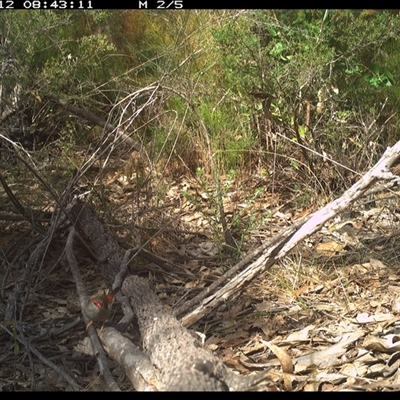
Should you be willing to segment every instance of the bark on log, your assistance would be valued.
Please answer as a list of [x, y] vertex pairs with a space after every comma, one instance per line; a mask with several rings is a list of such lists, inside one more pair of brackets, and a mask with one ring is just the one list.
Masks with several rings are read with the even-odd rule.
[[91, 208], [84, 203], [78, 203], [71, 209], [70, 216], [74, 222], [79, 232], [89, 239], [92, 244], [94, 249], [94, 253], [98, 260], [97, 265], [108, 287], [111, 289], [115, 278], [119, 271], [123, 257], [116, 239], [107, 226], [101, 223]]
[[[151, 362], [160, 373], [159, 382], [148, 382], [150, 386], [155, 387], [160, 390], [199, 390], [203, 391], [244, 390], [251, 386], [253, 379], [237, 376], [231, 371], [215, 356], [201, 347], [198, 339], [179, 323], [170, 310], [165, 308], [148, 286], [147, 281], [138, 277], [132, 276], [125, 279], [122, 289], [123, 294], [130, 299], [131, 304], [136, 313], [144, 348]], [[78, 230], [91, 241], [96, 257], [101, 260], [97, 265], [107, 284], [111, 288], [115, 277], [119, 270], [123, 258], [116, 240], [108, 228], [100, 222], [89, 206], [84, 203], [79, 203], [72, 208], [70, 215]], [[109, 345], [116, 334], [106, 331]], [[114, 345], [111, 357], [117, 360], [116, 351]]]
[[130, 298], [132, 308], [134, 308], [138, 321], [144, 349], [149, 355], [153, 365], [160, 370], [160, 390], [191, 390], [212, 391], [241, 390], [249, 388], [249, 380], [236, 375], [231, 371], [216, 357], [201, 347], [199, 340], [180, 324], [169, 309], [162, 305], [158, 298], [149, 287], [146, 280], [135, 276], [131, 276], [124, 281], [122, 289], [124, 295]]
[[146, 355], [141, 351], [127, 338], [115, 329], [110, 327], [104, 329], [100, 336], [100, 340], [104, 346], [107, 353], [113, 359], [121, 366], [129, 380], [137, 391], [152, 391], [157, 390], [158, 385], [157, 372]]
[[[132, 306], [136, 312], [145, 350], [154, 366], [160, 370], [160, 389], [167, 390], [241, 390], [249, 387], [250, 379], [246, 382], [226, 368], [222, 362], [202, 348], [197, 340], [176, 320], [171, 311], [166, 309], [150, 289], [146, 281], [137, 277], [129, 277], [123, 282], [122, 291], [130, 300]], [[325, 222], [348, 207], [351, 203], [365, 194], [372, 184], [379, 180], [394, 180], [394, 175], [388, 170], [400, 158], [400, 141], [390, 149], [389, 147], [375, 166], [339, 198], [308, 217], [307, 222], [284, 239], [275, 247], [266, 252], [226, 285], [201, 304], [202, 312], [194, 311], [182, 320], [188, 324], [188, 320], [198, 319], [234, 294], [247, 282], [266, 269], [278, 258], [285, 254], [301, 240], [320, 229]], [[108, 284], [112, 285], [113, 279], [118, 272], [122, 259], [118, 245], [108, 229], [99, 222], [93, 212], [82, 204], [72, 208], [77, 224], [93, 242], [98, 258], [107, 260], [101, 262], [99, 266]]]

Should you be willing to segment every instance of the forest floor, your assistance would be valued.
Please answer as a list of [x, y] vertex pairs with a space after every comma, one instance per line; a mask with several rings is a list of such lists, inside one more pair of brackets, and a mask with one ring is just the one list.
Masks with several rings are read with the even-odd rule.
[[[244, 376], [265, 370], [278, 391], [336, 391], [345, 390], [368, 391], [388, 391], [400, 389], [400, 275], [398, 213], [397, 204], [385, 199], [375, 199], [368, 204], [356, 205], [340, 220], [331, 221], [319, 232], [297, 247], [265, 273], [252, 281], [240, 295], [205, 317], [190, 328], [203, 335], [205, 347], [215, 354], [231, 368]], [[135, 242], [125, 222], [132, 216], [132, 223], [146, 249], [164, 260], [170, 267], [168, 272], [139, 256], [131, 264], [131, 271], [152, 280], [157, 294], [163, 302], [174, 309], [200, 292], [248, 253], [302, 216], [318, 209], [317, 203], [302, 205], [288, 198], [284, 199], [271, 189], [268, 177], [256, 173], [245, 176], [221, 176], [225, 213], [233, 236], [240, 249], [234, 254], [224, 251], [219, 220], [212, 190], [200, 179], [181, 176], [166, 184], [160, 177], [158, 186], [144, 186], [139, 190], [132, 177], [112, 170], [104, 176], [108, 205], [102, 204], [100, 195], [93, 203], [101, 218], [115, 234], [124, 248], [134, 247]], [[65, 390], [68, 385], [60, 376], [17, 341], [17, 332], [21, 332], [42, 355], [63, 369], [89, 391], [103, 389], [95, 359], [83, 350], [86, 333], [76, 296], [75, 284], [64, 255], [66, 231], [61, 231], [56, 235], [39, 268], [33, 275], [24, 297], [24, 309], [19, 321], [0, 321], [0, 390]], [[26, 222], [2, 221], [0, 227], [1, 252], [5, 255], [0, 272], [3, 299], [0, 305], [0, 318], [3, 313], [9, 292], [14, 290], [27, 256], [16, 258], [18, 264], [12, 265], [11, 261], [31, 238], [17, 239], [30, 227]], [[76, 245], [76, 254], [84, 281], [90, 294], [103, 290], [105, 286], [90, 258]], [[28, 182], [19, 181], [19, 185], [10, 185], [23, 204], [43, 210], [47, 196], [36, 196], [34, 204], [27, 194]], [[123, 389], [129, 390], [130, 386], [116, 363], [110, 360], [111, 369]], [[106, 325], [113, 326], [122, 315], [118, 304]], [[133, 327], [126, 334], [134, 341], [138, 341], [137, 328]], [[9, 207], [5, 193], [1, 193], [0, 205]], [[13, 251], [7, 251], [14, 242], [18, 244]], [[38, 190], [36, 184], [29, 187], [33, 191]], [[82, 182], [81, 193], [86, 189]]]

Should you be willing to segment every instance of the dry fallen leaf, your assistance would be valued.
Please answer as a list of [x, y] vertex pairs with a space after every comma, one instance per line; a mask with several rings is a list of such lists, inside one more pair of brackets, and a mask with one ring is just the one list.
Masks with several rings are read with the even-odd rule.
[[375, 323], [380, 322], [387, 321], [393, 318], [393, 314], [387, 313], [375, 314], [371, 315], [367, 313], [361, 313], [362, 314], [358, 314], [354, 321], [360, 324]]
[[291, 358], [286, 351], [279, 347], [267, 341], [261, 339], [261, 343], [265, 344], [277, 357], [282, 367], [283, 372], [285, 373], [289, 373], [289, 374], [293, 373], [294, 368], [293, 367], [293, 363]]
[[309, 331], [314, 329], [315, 327], [314, 325], [310, 325], [301, 330], [292, 333], [285, 339], [285, 343], [289, 343], [305, 341], [309, 340]]
[[366, 336], [363, 342], [363, 347], [367, 349], [381, 352], [386, 353], [394, 353], [400, 350], [400, 337], [397, 335], [390, 334], [392, 335], [386, 335], [385, 337], [381, 338], [370, 335]]
[[316, 246], [316, 250], [317, 252], [327, 256], [332, 256], [338, 253], [344, 249], [344, 244], [339, 243], [335, 242], [331, 241], [333, 242], [325, 242], [320, 244]]

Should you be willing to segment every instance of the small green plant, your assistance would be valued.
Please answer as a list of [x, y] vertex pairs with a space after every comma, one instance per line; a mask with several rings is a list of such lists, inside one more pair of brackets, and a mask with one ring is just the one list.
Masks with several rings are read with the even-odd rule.
[[291, 167], [296, 170], [299, 170], [300, 166], [299, 168], [299, 164], [296, 160], [292, 159], [291, 158], [290, 163]]
[[196, 170], [196, 175], [199, 180], [204, 183], [205, 172], [203, 167], [197, 167]]
[[392, 73], [386, 68], [382, 68], [375, 64], [371, 67], [371, 71], [366, 75], [365, 80], [368, 84], [375, 88], [382, 87], [389, 87], [393, 86], [393, 83], [394, 79]]

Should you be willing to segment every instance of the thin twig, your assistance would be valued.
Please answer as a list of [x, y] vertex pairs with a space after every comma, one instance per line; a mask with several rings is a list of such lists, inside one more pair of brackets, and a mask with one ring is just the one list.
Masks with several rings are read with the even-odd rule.
[[242, 287], [261, 273], [265, 271], [273, 265], [277, 259], [281, 258], [285, 255], [296, 245], [302, 240], [321, 229], [327, 221], [345, 210], [368, 190], [370, 186], [379, 180], [392, 180], [395, 176], [388, 170], [400, 159], [400, 140], [392, 147], [387, 149], [381, 158], [370, 171], [369, 171], [357, 182], [350, 188], [338, 199], [334, 200], [318, 211], [314, 212], [301, 227], [295, 230], [276, 247], [263, 254], [255, 261], [234, 277], [222, 288], [205, 299], [200, 306], [182, 319], [183, 326], [190, 326], [208, 313], [239, 292]]
[[[73, 277], [75, 281], [82, 311], [85, 308], [88, 298], [84, 284], [78, 268], [77, 262], [73, 252], [73, 242], [75, 234], [75, 228], [70, 226], [70, 231], [67, 240], [65, 249], [68, 262], [70, 266]], [[88, 334], [96, 354], [95, 354], [99, 364], [100, 371], [106, 382], [110, 390], [115, 391], [120, 391], [119, 387], [115, 381], [108, 366], [106, 355], [98, 337], [95, 329], [93, 325], [88, 327]], [[88, 325], [90, 321], [88, 317], [83, 313], [85, 324]]]
[[[72, 378], [65, 372], [56, 365], [41, 354], [31, 343], [26, 340], [22, 340], [21, 338], [17, 336], [17, 341], [26, 346], [28, 350], [36, 356], [40, 360], [46, 365], [54, 370], [66, 381], [70, 384], [73, 390], [78, 391], [82, 389], [76, 382], [73, 378]], [[14, 336], [11, 331], [10, 331], [0, 323], [0, 328], [7, 332], [11, 337], [15, 337]]]
[[175, 309], [174, 313], [177, 317], [181, 316], [186, 312], [198, 304], [207, 297], [211, 295], [222, 285], [227, 282], [240, 271], [254, 260], [259, 255], [265, 251], [275, 246], [275, 249], [284, 240], [286, 240], [294, 231], [305, 223], [305, 222], [309, 217], [308, 215], [298, 220], [298, 221], [282, 233], [274, 237], [259, 247], [250, 252], [247, 256], [234, 266], [233, 266], [223, 275], [195, 297], [176, 309]]

